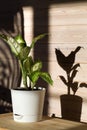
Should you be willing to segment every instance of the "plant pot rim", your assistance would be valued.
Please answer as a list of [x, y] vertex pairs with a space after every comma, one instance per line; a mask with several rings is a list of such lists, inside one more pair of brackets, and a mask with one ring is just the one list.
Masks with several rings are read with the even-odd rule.
[[39, 91], [47, 89], [44, 87], [35, 87], [32, 89], [30, 89], [22, 87], [19, 87], [15, 88], [11, 88], [11, 90], [18, 91]]

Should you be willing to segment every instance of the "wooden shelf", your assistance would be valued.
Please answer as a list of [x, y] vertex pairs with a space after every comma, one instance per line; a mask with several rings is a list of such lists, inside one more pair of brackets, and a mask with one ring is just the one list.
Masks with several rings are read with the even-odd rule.
[[87, 130], [87, 124], [85, 124], [77, 122], [65, 120], [57, 118], [45, 117], [43, 117], [43, 120], [39, 122], [31, 123], [19, 123], [14, 121], [12, 115], [12, 113], [8, 114], [1, 114], [0, 117], [0, 130]]

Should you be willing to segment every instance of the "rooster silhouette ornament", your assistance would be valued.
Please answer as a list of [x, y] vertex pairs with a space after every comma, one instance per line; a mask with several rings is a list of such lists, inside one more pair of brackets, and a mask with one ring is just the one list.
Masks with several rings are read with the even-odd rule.
[[66, 72], [67, 78], [67, 79], [63, 76], [61, 75], [59, 76], [60, 78], [67, 87], [68, 93], [66, 94], [70, 95], [70, 92], [72, 89], [74, 96], [79, 87], [81, 87], [85, 84], [81, 83], [79, 86], [79, 84], [76, 80], [75, 82], [74, 79], [78, 71], [78, 69], [76, 68], [80, 67], [80, 64], [79, 63], [75, 64], [75, 59], [77, 52], [83, 47], [78, 46], [73, 52], [72, 50], [68, 56], [66, 56], [59, 50], [61, 49], [55, 49], [55, 50], [57, 61], [60, 66], [61, 68], [62, 66], [62, 69]]

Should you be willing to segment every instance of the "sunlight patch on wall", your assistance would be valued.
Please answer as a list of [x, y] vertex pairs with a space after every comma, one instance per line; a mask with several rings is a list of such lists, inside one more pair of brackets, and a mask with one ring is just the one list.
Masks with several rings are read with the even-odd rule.
[[34, 25], [32, 24], [34, 24], [33, 19], [34, 13], [33, 8], [28, 6], [29, 7], [23, 7], [24, 19], [24, 35], [25, 39], [28, 44], [31, 43], [33, 36], [33, 29]]
[[[59, 76], [62, 75], [66, 78], [66, 72], [61, 68], [57, 62], [55, 51], [55, 48], [60, 49], [63, 53], [66, 56], [70, 54], [70, 52], [74, 51], [78, 46], [80, 46], [82, 47], [80, 51], [78, 53], [75, 58], [75, 63], [78, 64], [79, 62], [80, 66], [77, 70], [78, 70], [77, 75], [75, 75], [74, 80], [76, 82], [78, 82], [78, 87], [79, 85], [79, 84], [85, 82], [83, 83], [87, 84], [87, 16], [86, 18], [87, 12], [87, 2], [75, 2], [71, 3], [63, 3], [50, 5], [48, 10], [49, 14], [48, 13], [49, 19], [48, 27], [49, 33], [49, 42], [48, 40], [49, 46], [49, 66], [48, 68], [54, 82], [53, 87], [49, 87], [49, 104], [48, 113], [50, 116], [54, 114], [56, 115], [54, 116], [60, 117], [62, 116], [61, 113], [60, 96], [64, 94], [67, 94], [67, 86], [62, 81]], [[81, 121], [86, 122], [87, 122], [87, 91], [87, 87], [79, 87], [77, 92], [75, 94], [83, 98], [82, 112], [81, 115]], [[56, 106], [54, 105], [57, 104]]]

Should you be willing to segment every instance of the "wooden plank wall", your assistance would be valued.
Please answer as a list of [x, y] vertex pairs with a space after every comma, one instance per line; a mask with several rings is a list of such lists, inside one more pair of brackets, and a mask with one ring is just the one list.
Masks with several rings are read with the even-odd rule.
[[[78, 46], [82, 46], [84, 48], [81, 48], [81, 49], [76, 56], [76, 60], [75, 61], [76, 63], [80, 63], [80, 65], [77, 76], [76, 75], [75, 80], [79, 82], [83, 82], [87, 83], [87, 2], [75, 2], [71, 3], [49, 4], [48, 9], [44, 7], [43, 8], [41, 11], [43, 12], [43, 9], [48, 10], [48, 31], [50, 34], [48, 40], [48, 60], [44, 61], [44, 63], [48, 65], [48, 70], [50, 74], [51, 74], [54, 81], [54, 83], [53, 87], [49, 87], [48, 92], [49, 90], [48, 107], [48, 115], [52, 116], [52, 114], [54, 114], [58, 117], [62, 117], [61, 116], [60, 95], [68, 93], [67, 92], [67, 88], [60, 79], [59, 76], [60, 75], [66, 76], [66, 74], [64, 70], [58, 65], [56, 58], [55, 52], [55, 48], [59, 48], [66, 56]], [[25, 39], [29, 44], [32, 39], [33, 35], [34, 23], [33, 23], [34, 11], [32, 7], [23, 7], [24, 15], [24, 29]], [[79, 88], [76, 94], [77, 95], [82, 97], [83, 98], [82, 111], [81, 117], [81, 121], [87, 122], [87, 88]], [[47, 27], [47, 25], [45, 25], [45, 18], [43, 23], [41, 22], [35, 24], [43, 28]], [[44, 53], [43, 57], [45, 60], [46, 56], [44, 52], [43, 53], [44, 47], [45, 46], [46, 48], [47, 44], [44, 45], [43, 45], [39, 46], [39, 48], [43, 46], [41, 55], [42, 54]], [[36, 32], [41, 33], [40, 30], [40, 28], [37, 28]], [[37, 19], [40, 19], [41, 15], [41, 12]], [[42, 9], [41, 8], [40, 6], [38, 10]]]
[[[61, 117], [60, 100], [60, 95], [62, 94], [66, 94], [67, 90], [66, 86], [63, 84], [58, 76], [59, 75], [64, 75], [65, 77], [65, 71], [61, 69], [59, 65], [57, 64], [55, 56], [55, 48], [60, 48], [62, 52], [66, 55], [67, 55], [78, 46], [81, 46], [85, 48], [83, 50], [82, 48], [76, 56], [76, 63], [80, 63], [80, 67], [78, 71], [79, 71], [77, 75], [75, 80], [79, 82], [83, 82], [87, 83], [87, 43], [87, 16], [86, 18], [87, 12], [87, 3], [72, 3], [70, 4], [52, 5], [50, 8], [49, 15], [50, 21], [49, 19], [50, 29], [50, 33], [52, 34], [50, 37], [50, 51], [51, 53], [49, 57], [51, 58], [50, 66], [50, 70], [52, 74], [54, 81], [54, 88], [50, 89], [50, 94], [49, 113], [56, 113], [56, 115]], [[83, 102], [81, 119], [82, 121], [86, 121], [87, 123], [87, 88], [79, 88], [76, 94], [82, 97], [83, 98]], [[55, 105], [56, 104], [58, 105]]]

